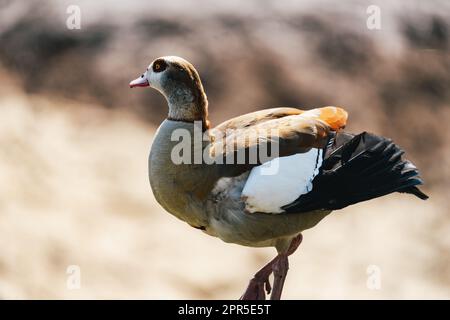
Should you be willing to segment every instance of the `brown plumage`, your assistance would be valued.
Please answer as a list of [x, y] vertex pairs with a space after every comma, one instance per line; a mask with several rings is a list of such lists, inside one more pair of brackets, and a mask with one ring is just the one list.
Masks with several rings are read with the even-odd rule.
[[[149, 179], [155, 198], [167, 211], [197, 229], [228, 242], [255, 247], [275, 247], [279, 254], [254, 276], [242, 298], [247, 299], [264, 299], [270, 274], [274, 273], [274, 285], [271, 298], [279, 300], [287, 270], [288, 256], [296, 250], [302, 239], [301, 232], [313, 227], [334, 210], [394, 192], [412, 193], [422, 199], [428, 197], [415, 186], [422, 184], [417, 168], [403, 157], [403, 151], [389, 139], [364, 132], [357, 135], [347, 134], [342, 131], [347, 122], [347, 112], [340, 107], [324, 107], [306, 111], [294, 108], [275, 108], [254, 112], [231, 119], [211, 129], [208, 120], [208, 102], [198, 74], [194, 67], [184, 59], [172, 56], [159, 58], [153, 62], [142, 76], [130, 83], [130, 87], [151, 85], [166, 97], [169, 108], [168, 118], [160, 126], [153, 142], [149, 158]], [[190, 137], [195, 136], [196, 122], [200, 122], [205, 140], [198, 146], [192, 138], [183, 151], [189, 161], [178, 163], [174, 161], [173, 152], [181, 143], [173, 139], [173, 133], [179, 129]], [[271, 176], [262, 174], [262, 164], [272, 163], [272, 159], [258, 153], [254, 162], [250, 162], [253, 149], [260, 148], [267, 143], [278, 148], [275, 161], [280, 163], [279, 171]], [[243, 163], [227, 163], [227, 159], [238, 159], [238, 155], [244, 155]], [[199, 162], [192, 161], [198, 151], [202, 155]]]

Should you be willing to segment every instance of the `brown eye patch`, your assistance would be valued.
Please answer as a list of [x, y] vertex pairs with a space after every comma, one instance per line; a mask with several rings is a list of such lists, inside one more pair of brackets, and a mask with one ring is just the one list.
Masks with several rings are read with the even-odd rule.
[[162, 59], [158, 59], [153, 62], [152, 68], [154, 72], [161, 72], [165, 70], [167, 66], [167, 63]]

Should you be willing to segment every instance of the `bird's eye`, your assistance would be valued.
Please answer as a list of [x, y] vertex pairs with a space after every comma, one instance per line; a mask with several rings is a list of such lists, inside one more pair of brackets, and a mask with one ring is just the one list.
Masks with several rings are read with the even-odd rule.
[[161, 72], [165, 70], [167, 65], [165, 61], [161, 59], [159, 59], [153, 63], [153, 67], [152, 68], [154, 72]]

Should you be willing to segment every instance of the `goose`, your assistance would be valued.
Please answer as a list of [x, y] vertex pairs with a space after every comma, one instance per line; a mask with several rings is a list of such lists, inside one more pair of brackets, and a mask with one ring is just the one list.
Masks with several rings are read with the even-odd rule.
[[[192, 64], [180, 57], [164, 56], [153, 61], [141, 76], [130, 82], [129, 87], [151, 87], [160, 92], [166, 99], [168, 106], [168, 115], [156, 132], [149, 155], [149, 180], [155, 199], [168, 212], [191, 226], [226, 242], [253, 247], [274, 247], [277, 251], [276, 257], [259, 270], [250, 281], [241, 299], [248, 300], [280, 299], [289, 266], [288, 257], [294, 253], [302, 241], [302, 231], [313, 227], [333, 211], [361, 202], [396, 192], [411, 194], [424, 200], [429, 197], [416, 187], [423, 184], [417, 168], [403, 157], [403, 151], [389, 139], [367, 132], [356, 134], [345, 132], [348, 115], [343, 108], [330, 106], [308, 110], [286, 107], [271, 108], [238, 116], [213, 127], [208, 119], [208, 100], [198, 73]], [[273, 153], [259, 151], [270, 148]], [[273, 273], [273, 282], [268, 280]]]

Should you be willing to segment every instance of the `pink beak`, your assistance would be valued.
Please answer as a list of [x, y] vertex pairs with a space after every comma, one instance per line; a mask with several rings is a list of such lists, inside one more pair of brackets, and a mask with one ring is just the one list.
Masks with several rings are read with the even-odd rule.
[[143, 74], [142, 76], [134, 80], [129, 83], [130, 88], [139, 87], [145, 87], [149, 86], [149, 83], [147, 79]]

